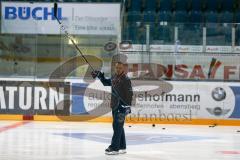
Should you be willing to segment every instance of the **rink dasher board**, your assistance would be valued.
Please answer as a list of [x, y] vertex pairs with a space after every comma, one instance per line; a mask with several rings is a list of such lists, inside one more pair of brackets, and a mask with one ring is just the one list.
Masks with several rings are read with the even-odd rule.
[[[147, 98], [142, 95], [133, 95], [136, 100], [136, 105], [132, 107], [132, 114], [127, 116], [128, 121], [146, 122], [146, 123], [150, 122], [163, 123], [167, 118], [168, 122], [174, 121], [179, 120], [186, 120], [181, 123], [187, 123], [186, 115], [191, 113], [192, 122], [200, 119], [207, 120], [239, 120], [240, 113], [239, 108], [240, 82], [208, 82], [170, 81], [166, 81], [174, 87], [169, 93], [166, 93], [165, 98], [168, 94], [169, 99], [161, 99], [161, 96], [152, 95], [152, 97], [148, 96]], [[84, 117], [93, 115], [88, 115], [88, 105], [92, 100], [97, 101], [93, 99], [89, 100], [88, 96], [85, 95], [81, 97], [82, 99], [82, 104], [74, 105], [74, 103], [70, 106], [69, 110], [69, 114], [77, 120], [76, 116]], [[75, 95], [73, 99], [72, 91], [75, 85], [84, 84], [87, 88], [91, 88], [97, 85], [99, 90], [105, 91], [110, 93], [110, 87], [106, 87], [102, 86], [98, 80], [92, 83], [87, 84], [81, 79], [67, 79], [63, 80], [70, 86], [71, 93], [69, 98], [73, 103], [77, 99], [79, 103], [79, 97]], [[48, 82], [48, 79], [18, 78], [1, 78], [1, 81], [10, 81], [43, 82]], [[200, 99], [197, 99], [197, 101], [188, 101], [188, 106], [186, 106], [186, 101], [180, 97], [184, 97], [184, 95], [200, 95]], [[104, 121], [110, 121], [111, 113], [106, 113], [97, 119]], [[13, 112], [15, 113], [2, 112], [2, 114], [34, 114], [38, 112]], [[143, 82], [143, 86], [133, 87], [133, 90], [141, 90], [145, 94], [144, 90], [146, 89]], [[74, 109], [79, 107], [84, 111], [85, 110], [87, 112], [74, 113]], [[214, 95], [219, 99], [217, 100], [213, 98], [213, 92], [218, 94]], [[221, 88], [219, 92], [214, 92], [216, 88]], [[169, 116], [164, 119], [163, 114]], [[50, 115], [56, 116], [53, 111]], [[221, 99], [221, 96], [225, 95], [225, 98]], [[98, 100], [97, 104], [103, 102]], [[175, 101], [174, 95], [178, 98]], [[41, 115], [47, 115], [45, 112]], [[150, 83], [154, 84], [155, 80]], [[195, 107], [192, 106], [194, 102]], [[155, 87], [152, 84], [152, 88]], [[147, 86], [147, 88], [151, 88], [151, 87]], [[59, 120], [56, 117], [55, 120]]]
[[44, 80], [44, 81], [19, 78], [17, 80], [12, 78], [8, 79], [4, 79], [0, 80], [0, 114], [12, 114], [35, 115], [57, 115], [55, 114], [64, 115], [69, 115], [70, 113], [69, 105], [70, 97], [70, 82], [52, 82], [50, 87], [49, 81]]
[[[190, 119], [197, 119], [202, 118], [209, 119], [227, 119], [231, 118], [236, 119], [240, 118], [240, 112], [239, 108], [240, 102], [240, 90], [239, 83], [207, 82], [191, 82], [187, 81], [183, 82], [179, 81], [165, 81], [166, 85], [172, 84], [172, 90], [163, 94], [160, 88], [159, 93], [150, 91], [156, 89], [158, 81], [150, 81], [150, 85], [146, 85], [143, 80], [142, 86], [134, 86], [133, 89], [134, 93], [133, 98], [132, 113], [131, 115], [136, 118], [143, 117], [155, 119], [164, 119], [164, 113], [166, 118], [167, 115], [177, 117], [178, 119], [185, 118], [191, 114]], [[99, 98], [106, 98], [106, 96], [109, 101], [109, 94], [112, 88], [103, 86], [97, 81], [87, 86], [87, 87], [92, 89], [97, 88], [102, 91], [102, 95], [92, 93], [92, 95], [85, 95], [82, 99], [82, 105], [87, 111], [91, 109], [94, 103], [99, 105], [104, 102], [99, 100]], [[107, 116], [111, 116], [111, 112], [105, 115]], [[110, 104], [109, 102], [105, 102], [106, 104]], [[134, 80], [131, 81], [134, 83]], [[91, 104], [91, 106], [87, 105]]]

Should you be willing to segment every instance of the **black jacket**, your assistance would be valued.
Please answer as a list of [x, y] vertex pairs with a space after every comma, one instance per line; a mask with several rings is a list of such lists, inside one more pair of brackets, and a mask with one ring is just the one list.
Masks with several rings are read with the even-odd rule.
[[124, 74], [116, 75], [117, 74], [113, 75], [110, 79], [107, 79], [103, 76], [99, 78], [101, 82], [102, 82], [104, 86], [112, 86], [111, 104], [112, 109], [113, 108], [115, 107], [120, 108], [118, 107], [122, 105], [125, 106], [129, 106], [131, 105], [133, 93], [132, 88], [131, 82], [129, 78], [123, 73]]

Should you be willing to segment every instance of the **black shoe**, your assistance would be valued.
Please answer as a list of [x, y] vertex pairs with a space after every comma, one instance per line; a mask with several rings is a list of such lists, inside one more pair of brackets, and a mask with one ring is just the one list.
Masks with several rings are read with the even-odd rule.
[[119, 151], [118, 150], [116, 151], [109, 147], [109, 149], [108, 147], [105, 151], [105, 154], [110, 155], [115, 155], [119, 154]]

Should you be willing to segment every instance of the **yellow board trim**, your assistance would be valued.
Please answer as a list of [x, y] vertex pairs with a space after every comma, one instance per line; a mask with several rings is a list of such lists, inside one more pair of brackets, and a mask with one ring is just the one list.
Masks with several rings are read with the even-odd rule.
[[23, 116], [21, 115], [11, 115], [3, 114], [5, 115], [0, 115], [0, 120], [18, 120], [16, 121], [20, 120], [23, 120]]
[[[127, 117], [126, 120], [127, 123], [138, 124], [174, 124], [193, 125], [215, 125], [234, 126], [240, 126], [240, 119], [194, 119], [190, 120], [178, 119], [178, 121], [174, 120], [160, 119], [153, 119], [155, 120], [148, 118], [131, 118]], [[65, 121], [90, 122], [102, 122], [111, 123], [112, 121], [112, 117], [95, 117], [86, 115], [76, 116], [62, 116], [42, 115], [35, 115], [33, 119], [35, 121], [60, 121], [64, 122]], [[0, 115], [0, 120], [23, 120], [23, 115], [6, 115], [8, 114]]]

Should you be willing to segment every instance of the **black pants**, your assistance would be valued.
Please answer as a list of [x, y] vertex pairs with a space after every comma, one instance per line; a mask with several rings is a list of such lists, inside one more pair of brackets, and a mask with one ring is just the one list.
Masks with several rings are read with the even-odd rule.
[[124, 129], [125, 113], [119, 112], [118, 110], [114, 110], [112, 111], [113, 121], [113, 125], [112, 123], [113, 131], [114, 131], [113, 134], [111, 144], [110, 146], [113, 150], [118, 151], [120, 149], [126, 149], [126, 142]]

